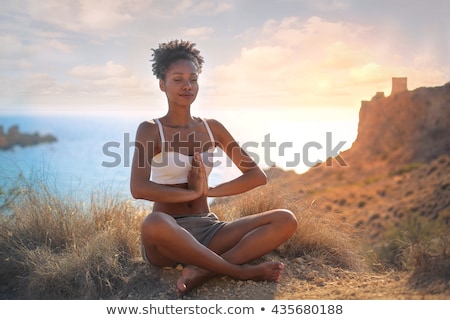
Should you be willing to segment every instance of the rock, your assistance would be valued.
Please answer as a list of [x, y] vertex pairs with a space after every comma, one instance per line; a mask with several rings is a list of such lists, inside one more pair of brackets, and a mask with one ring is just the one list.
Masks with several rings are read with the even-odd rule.
[[180, 264], [179, 263], [176, 267], [177, 272], [178, 271], [182, 271], [184, 269], [182, 265]]
[[2, 126], [0, 126], [0, 150], [7, 150], [13, 148], [14, 146], [18, 146], [23, 147], [35, 145], [43, 143], [50, 143], [58, 141], [54, 136], [49, 134], [45, 135], [41, 135], [37, 133], [31, 134], [25, 133], [21, 133], [18, 126], [16, 125], [9, 128], [8, 132], [5, 134]]
[[315, 274], [314, 272], [310, 272], [305, 275], [307, 276], [305, 276], [307, 280], [313, 280], [315, 278]]
[[450, 136], [447, 131], [450, 126], [450, 82], [442, 86], [431, 88], [422, 87], [411, 91], [403, 91], [387, 97], [376, 99], [362, 105], [359, 116], [358, 135], [350, 150], [343, 153], [343, 158], [352, 163], [350, 165], [357, 163], [367, 163], [371, 161], [384, 160], [397, 164], [428, 162], [439, 157], [446, 150], [450, 150]]
[[294, 260], [297, 264], [301, 264], [300, 265], [305, 263], [305, 261], [302, 257], [298, 257]]
[[319, 278], [315, 278], [314, 281], [317, 286], [325, 286], [325, 280], [324, 278], [318, 277]]

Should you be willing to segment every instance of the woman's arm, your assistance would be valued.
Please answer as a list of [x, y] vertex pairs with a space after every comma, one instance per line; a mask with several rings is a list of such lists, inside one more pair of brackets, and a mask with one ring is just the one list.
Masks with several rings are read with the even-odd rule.
[[232, 180], [210, 188], [207, 193], [208, 197], [220, 197], [238, 194], [242, 193], [267, 183], [267, 178], [265, 174], [261, 169], [254, 161], [239, 145], [223, 125], [219, 122], [215, 120], [209, 120], [208, 122], [212, 128], [215, 138], [219, 145], [243, 174]]
[[151, 167], [151, 161], [158, 147], [159, 134], [157, 126], [148, 122], [144, 122], [139, 125], [136, 135], [135, 148], [131, 169], [130, 186], [130, 190], [133, 197], [137, 199], [142, 199], [156, 202], [177, 203], [191, 201], [205, 195], [205, 186], [203, 181], [206, 180], [204, 171], [198, 170], [191, 173], [190, 181], [188, 189], [172, 187], [156, 183], [150, 181]]

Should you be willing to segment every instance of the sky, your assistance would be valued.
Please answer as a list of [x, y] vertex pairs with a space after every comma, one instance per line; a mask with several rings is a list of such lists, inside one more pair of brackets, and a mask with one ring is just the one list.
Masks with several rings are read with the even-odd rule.
[[274, 106], [315, 107], [358, 107], [362, 100], [370, 100], [378, 90], [390, 94], [392, 77], [407, 77], [409, 90], [424, 86], [442, 86], [450, 80], [450, 2], [446, 0], [379, 0], [375, 1], [357, 0], [221, 0], [146, 0], [3, 0], [0, 4], [0, 114], [13, 113], [62, 112], [68, 113], [85, 112], [141, 111], [156, 105], [165, 105], [165, 99], [151, 70], [151, 49], [166, 41], [177, 39], [194, 41], [205, 59], [197, 104], [214, 108]]

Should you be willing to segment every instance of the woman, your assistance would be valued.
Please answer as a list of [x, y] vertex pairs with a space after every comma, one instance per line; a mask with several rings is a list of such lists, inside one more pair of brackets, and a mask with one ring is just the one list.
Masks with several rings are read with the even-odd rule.
[[[168, 113], [161, 118], [143, 122], [139, 125], [136, 136], [136, 145], [131, 174], [130, 187], [133, 198], [154, 201], [153, 210], [142, 222], [141, 234], [143, 259], [156, 266], [172, 266], [178, 263], [186, 265], [178, 279], [176, 288], [178, 296], [182, 296], [187, 292], [215, 275], [224, 275], [241, 280], [268, 281], [277, 282], [281, 277], [284, 266], [281, 262], [267, 262], [255, 265], [247, 263], [272, 251], [292, 236], [297, 229], [297, 221], [293, 213], [287, 210], [273, 210], [227, 222], [220, 221], [210, 210], [206, 197], [220, 197], [239, 194], [266, 183], [266, 175], [237, 143], [220, 122], [193, 117], [190, 108], [199, 91], [198, 78], [204, 61], [194, 43], [175, 40], [160, 45], [153, 52], [152, 69], [159, 82], [160, 89], [167, 95]], [[211, 158], [215, 147], [221, 147], [243, 174], [235, 179], [210, 188], [207, 181], [213, 163]]]

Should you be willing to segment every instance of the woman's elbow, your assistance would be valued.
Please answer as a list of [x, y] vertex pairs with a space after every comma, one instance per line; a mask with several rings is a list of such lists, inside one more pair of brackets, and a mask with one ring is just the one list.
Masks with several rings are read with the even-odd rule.
[[265, 172], [259, 168], [258, 167], [257, 176], [257, 182], [259, 186], [267, 184], [267, 176]]
[[133, 198], [136, 199], [143, 199], [144, 197], [143, 188], [140, 188], [138, 184], [136, 183], [131, 182], [130, 185], [130, 192]]
[[133, 198], [136, 199], [141, 199], [142, 197], [141, 198], [140, 194], [136, 188], [130, 185], [130, 192]]

